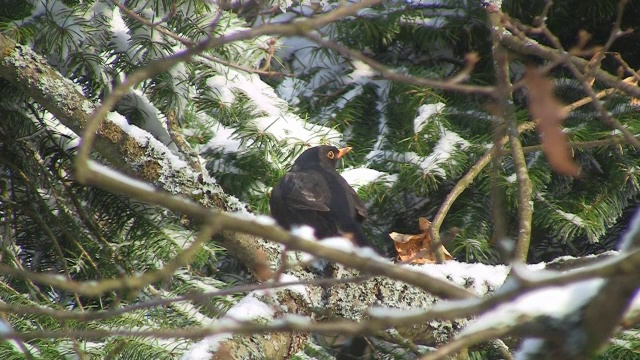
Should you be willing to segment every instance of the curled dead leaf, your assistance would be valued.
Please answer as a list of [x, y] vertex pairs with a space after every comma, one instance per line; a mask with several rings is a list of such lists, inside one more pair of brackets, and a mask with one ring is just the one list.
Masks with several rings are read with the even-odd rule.
[[580, 173], [580, 169], [573, 159], [567, 141], [566, 134], [563, 132], [561, 124], [567, 113], [563, 107], [555, 98], [553, 92], [553, 83], [542, 75], [538, 69], [529, 66], [525, 75], [524, 80], [529, 90], [529, 111], [533, 118], [537, 119], [537, 129], [540, 135], [542, 143], [542, 148], [551, 167], [560, 174], [574, 177], [578, 177]]
[[[429, 263], [436, 263], [437, 260], [433, 246], [429, 229], [430, 229], [431, 222], [425, 218], [421, 217], [419, 219], [419, 227], [422, 233], [418, 234], [404, 234], [393, 232], [389, 234], [393, 241], [397, 252], [396, 260], [403, 262], [420, 264]], [[444, 250], [445, 260], [450, 260], [453, 258], [449, 252], [445, 249]]]
[[258, 250], [255, 254], [255, 258], [254, 269], [256, 277], [261, 281], [265, 281], [270, 279], [274, 276], [275, 272], [274, 272], [269, 265], [268, 259], [264, 251]]

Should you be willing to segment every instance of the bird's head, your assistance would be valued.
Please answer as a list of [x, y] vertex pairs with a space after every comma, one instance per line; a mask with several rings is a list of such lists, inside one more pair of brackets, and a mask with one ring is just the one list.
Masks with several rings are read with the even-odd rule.
[[323, 145], [310, 148], [304, 151], [294, 162], [294, 168], [298, 169], [307, 167], [320, 165], [321, 166], [335, 169], [338, 160], [351, 150], [351, 147], [347, 147], [340, 149], [334, 146]]

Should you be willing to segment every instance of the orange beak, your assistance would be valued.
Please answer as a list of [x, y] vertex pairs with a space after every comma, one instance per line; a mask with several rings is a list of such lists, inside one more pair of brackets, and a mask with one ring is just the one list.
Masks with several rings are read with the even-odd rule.
[[349, 147], [344, 147], [346, 148], [339, 149], [339, 151], [337, 155], [338, 160], [339, 159], [348, 153], [353, 148]]

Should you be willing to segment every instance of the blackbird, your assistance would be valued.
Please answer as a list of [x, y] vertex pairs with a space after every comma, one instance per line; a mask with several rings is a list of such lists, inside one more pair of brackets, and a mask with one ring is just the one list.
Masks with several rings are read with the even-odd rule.
[[350, 147], [339, 149], [333, 146], [318, 146], [307, 149], [296, 159], [291, 169], [273, 189], [270, 200], [270, 206], [271, 214], [278, 224], [286, 229], [290, 229], [292, 225], [308, 225], [315, 229], [315, 237], [321, 238], [344, 235], [354, 240], [358, 246], [370, 246], [361, 225], [367, 216], [367, 211], [362, 201], [354, 190], [336, 170], [336, 166], [339, 159], [352, 149]]

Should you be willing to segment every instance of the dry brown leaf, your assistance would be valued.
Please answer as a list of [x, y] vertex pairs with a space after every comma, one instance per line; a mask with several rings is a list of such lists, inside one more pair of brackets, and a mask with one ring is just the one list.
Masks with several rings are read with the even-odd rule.
[[529, 112], [538, 121], [537, 128], [541, 136], [542, 148], [551, 167], [558, 173], [569, 176], [578, 177], [580, 172], [580, 168], [573, 160], [567, 144], [566, 134], [562, 130], [561, 123], [567, 114], [563, 107], [555, 98], [553, 92], [553, 83], [542, 75], [537, 68], [529, 67], [525, 75], [524, 80], [529, 90]]
[[221, 344], [218, 348], [214, 355], [212, 356], [212, 360], [214, 360], [233, 359], [233, 355], [230, 348], [225, 344]]
[[254, 269], [256, 277], [261, 281], [265, 281], [270, 279], [274, 277], [275, 272], [270, 268], [267, 256], [265, 252], [261, 250], [255, 251], [255, 258]]
[[[403, 262], [420, 264], [429, 263], [436, 263], [437, 261], [433, 247], [429, 230], [430, 228], [431, 222], [423, 217], [419, 217], [419, 227], [422, 233], [413, 235], [409, 234], [404, 234], [393, 232], [388, 235], [393, 239], [397, 254], [397, 260]], [[444, 250], [445, 260], [450, 260], [453, 258], [446, 248]]]

